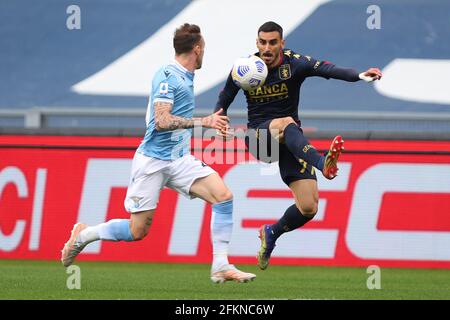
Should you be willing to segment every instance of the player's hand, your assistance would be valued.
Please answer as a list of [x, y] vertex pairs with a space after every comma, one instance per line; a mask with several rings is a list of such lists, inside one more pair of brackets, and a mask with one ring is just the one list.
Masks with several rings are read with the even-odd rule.
[[230, 119], [226, 116], [220, 114], [224, 111], [223, 110], [222, 108], [216, 112], [207, 117], [201, 118], [203, 127], [211, 128], [219, 130], [223, 130], [228, 124]]
[[382, 73], [380, 69], [376, 68], [369, 68], [368, 70], [364, 72], [359, 75], [360, 79], [361, 79], [367, 82], [371, 82], [376, 80], [380, 80], [382, 76]]
[[221, 139], [225, 141], [231, 140], [234, 136], [234, 131], [228, 124], [221, 130], [216, 130], [216, 136]]

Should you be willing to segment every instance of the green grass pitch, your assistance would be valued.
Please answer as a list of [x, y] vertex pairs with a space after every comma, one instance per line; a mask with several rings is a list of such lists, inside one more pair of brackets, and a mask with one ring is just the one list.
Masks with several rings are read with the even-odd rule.
[[368, 290], [366, 283], [369, 276], [366, 272], [366, 268], [285, 266], [271, 266], [265, 271], [261, 271], [254, 265], [237, 265], [243, 270], [257, 274], [256, 281], [241, 284], [230, 282], [223, 284], [213, 284], [209, 278], [209, 265], [201, 264], [120, 263], [110, 262], [79, 262], [81, 289], [67, 289], [67, 281], [70, 276], [58, 261], [0, 260], [0, 299], [146, 299], [169, 300], [184, 299], [193, 300], [217, 300], [314, 299], [450, 299], [450, 270], [434, 269], [415, 269], [381, 268], [381, 289]]

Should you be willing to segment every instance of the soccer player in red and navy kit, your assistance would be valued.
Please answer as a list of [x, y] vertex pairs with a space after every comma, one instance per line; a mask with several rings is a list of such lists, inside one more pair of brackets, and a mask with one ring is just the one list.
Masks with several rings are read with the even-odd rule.
[[[318, 209], [318, 191], [315, 167], [328, 179], [335, 178], [338, 170], [337, 161], [343, 149], [344, 142], [341, 136], [336, 136], [332, 142], [329, 151], [324, 155], [319, 154], [303, 134], [298, 113], [299, 94], [301, 85], [306, 78], [316, 76], [354, 82], [361, 80], [368, 82], [381, 79], [383, 73], [377, 68], [371, 68], [361, 73], [353, 69], [341, 68], [329, 62], [317, 60], [285, 48], [282, 26], [270, 21], [265, 23], [259, 28], [256, 43], [259, 52], [255, 54], [265, 62], [269, 70], [265, 83], [262, 87], [244, 92], [248, 106], [248, 129], [246, 137], [246, 144], [249, 151], [259, 160], [266, 162], [278, 161], [281, 178], [292, 191], [295, 198], [295, 204], [287, 208], [283, 216], [274, 224], [261, 226], [260, 230], [261, 246], [257, 256], [259, 269], [265, 270], [268, 266], [270, 257], [278, 237], [285, 233], [301, 227], [314, 217]], [[225, 113], [240, 89], [233, 81], [230, 73], [223, 90], [220, 94], [215, 110], [223, 109]], [[219, 133], [223, 137], [230, 136], [226, 128]], [[272, 150], [274, 139], [278, 150]], [[255, 136], [258, 143], [253, 143]]]

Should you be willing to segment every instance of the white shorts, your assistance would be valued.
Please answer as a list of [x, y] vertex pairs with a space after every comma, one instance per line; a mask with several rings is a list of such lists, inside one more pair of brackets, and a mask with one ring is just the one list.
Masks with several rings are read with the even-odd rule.
[[126, 210], [131, 213], [154, 209], [156, 208], [161, 190], [166, 186], [189, 198], [196, 198], [189, 194], [192, 185], [196, 179], [208, 176], [216, 171], [191, 155], [187, 155], [175, 160], [162, 160], [146, 156], [136, 151], [133, 159], [130, 180], [124, 204]]

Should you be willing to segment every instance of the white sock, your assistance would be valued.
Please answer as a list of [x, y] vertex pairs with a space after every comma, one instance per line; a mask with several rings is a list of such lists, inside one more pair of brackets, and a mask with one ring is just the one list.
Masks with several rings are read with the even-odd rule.
[[222, 268], [227, 265], [229, 265], [228, 257], [227, 254], [213, 254], [212, 270], [216, 271], [221, 269]]
[[218, 270], [228, 264], [228, 251], [232, 233], [233, 221], [232, 216], [233, 204], [232, 200], [230, 200], [212, 205], [211, 230], [211, 234], [213, 250], [213, 255], [212, 270]]
[[77, 241], [81, 242], [82, 243], [89, 243], [95, 241], [100, 240], [100, 237], [98, 231], [98, 225], [96, 226], [90, 226], [81, 231], [79, 235], [78, 236]]

